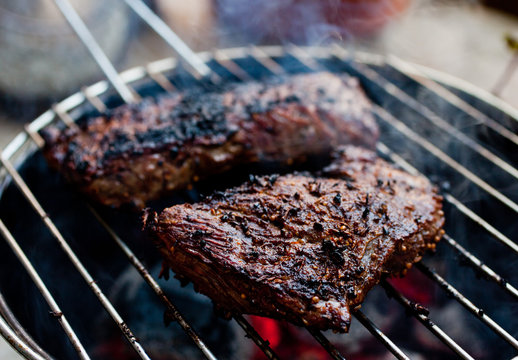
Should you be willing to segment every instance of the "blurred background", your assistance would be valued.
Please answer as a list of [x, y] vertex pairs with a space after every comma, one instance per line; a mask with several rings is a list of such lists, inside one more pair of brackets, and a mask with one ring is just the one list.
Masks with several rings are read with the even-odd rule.
[[[518, 8], [518, 2], [503, 0], [281, 0], [263, 2], [236, 0], [154, 0], [147, 3], [195, 50], [206, 50], [250, 44], [282, 44], [291, 42], [304, 45], [319, 45], [338, 40], [353, 49], [389, 54], [454, 75], [498, 96], [518, 109]], [[0, 6], [0, 148], [4, 147], [23, 126], [55, 102], [87, 85], [103, 78], [100, 70], [66, 22], [52, 0], [3, 0]], [[121, 71], [131, 67], [174, 55], [172, 50], [154, 33], [136, 17], [122, 0], [70, 0], [117, 69]], [[20, 359], [0, 337], [0, 360]]]

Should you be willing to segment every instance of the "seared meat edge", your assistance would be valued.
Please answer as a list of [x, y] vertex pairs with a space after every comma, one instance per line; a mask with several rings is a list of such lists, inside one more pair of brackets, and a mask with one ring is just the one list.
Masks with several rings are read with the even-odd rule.
[[434, 187], [425, 178], [409, 175], [378, 158], [372, 151], [348, 146], [335, 153], [335, 161], [317, 177], [306, 174], [260, 177], [239, 187], [216, 194], [201, 203], [177, 205], [163, 211], [160, 215], [151, 212], [145, 220], [145, 226], [165, 258], [165, 263], [178, 275], [193, 282], [197, 290], [209, 296], [217, 307], [225, 311], [263, 315], [318, 329], [331, 329], [343, 332], [348, 331], [352, 309], [361, 304], [367, 293], [382, 277], [403, 273], [429, 249], [433, 249], [442, 236], [443, 216], [441, 198]]

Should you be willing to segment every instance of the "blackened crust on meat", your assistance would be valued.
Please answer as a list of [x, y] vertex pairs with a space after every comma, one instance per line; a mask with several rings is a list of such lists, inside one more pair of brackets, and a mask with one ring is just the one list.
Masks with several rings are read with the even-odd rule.
[[46, 142], [44, 153], [52, 167], [59, 169], [68, 180], [78, 185], [81, 190], [102, 203], [116, 207], [129, 202], [140, 208], [149, 200], [191, 184], [193, 180], [224, 171], [238, 164], [270, 161], [285, 163], [302, 160], [306, 155], [326, 155], [337, 145], [349, 143], [373, 147], [378, 137], [378, 129], [370, 111], [370, 105], [355, 78], [327, 73], [317, 73], [294, 76], [262, 83], [252, 82], [229, 86], [219, 92], [205, 93], [193, 90], [156, 99], [148, 99], [136, 105], [125, 105], [110, 111], [107, 115], [88, 119], [76, 127], [62, 131], [52, 127], [42, 132]]
[[348, 331], [352, 310], [362, 302], [367, 293], [383, 276], [403, 273], [441, 238], [443, 221], [442, 199], [431, 184], [424, 178], [411, 175], [395, 168], [367, 150], [349, 146], [341, 149], [321, 177], [299, 174], [274, 177], [256, 177], [248, 183], [208, 198], [202, 203], [177, 205], [165, 210], [159, 215], [152, 213], [145, 221], [145, 225], [164, 257], [166, 263], [176, 274], [193, 282], [196, 289], [210, 297], [217, 307], [227, 311], [268, 316], [319, 329], [332, 329], [342, 332]]

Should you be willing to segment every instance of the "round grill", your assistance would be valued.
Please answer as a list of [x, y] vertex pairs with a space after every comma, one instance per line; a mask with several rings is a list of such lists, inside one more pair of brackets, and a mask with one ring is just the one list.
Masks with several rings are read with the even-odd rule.
[[[119, 94], [105, 81], [94, 84], [60, 102], [29, 124], [2, 152], [0, 172], [0, 230], [7, 242], [0, 242], [0, 333], [27, 358], [164, 358], [168, 351], [185, 358], [232, 358], [253, 357], [254, 348], [243, 344], [243, 332], [255, 342], [267, 358], [278, 358], [268, 341], [269, 333], [259, 333], [253, 328], [254, 320], [235, 313], [231, 324], [213, 315], [210, 302], [191, 288], [180, 288], [173, 279], [167, 282], [158, 279], [160, 258], [140, 232], [138, 215], [123, 213], [90, 205], [63, 182], [60, 176], [49, 170], [39, 150], [44, 141], [37, 132], [52, 123], [64, 122], [66, 126], [74, 126], [74, 122], [126, 102], [206, 83], [219, 83], [322, 70], [348, 73], [359, 78], [372, 101], [381, 132], [378, 153], [412, 173], [421, 172], [439, 185], [445, 198], [446, 236], [439, 244], [437, 254], [427, 256], [403, 279], [385, 280], [369, 294], [361, 310], [355, 312], [356, 321], [350, 334], [337, 335], [308, 330], [310, 334], [332, 358], [341, 359], [359, 355], [355, 342], [369, 345], [360, 351], [367, 355], [380, 356], [388, 351], [401, 360], [419, 355], [425, 358], [511, 358], [518, 348], [516, 315], [518, 274], [512, 269], [518, 258], [518, 244], [514, 243], [518, 205], [516, 152], [518, 143], [516, 112], [496, 99], [445, 75], [395, 59], [360, 53], [352, 54], [338, 46], [319, 47], [274, 46], [227, 49], [195, 56], [202, 60], [182, 69], [172, 57], [109, 76]], [[196, 200], [197, 192], [185, 192], [170, 200], [178, 202]], [[136, 7], [146, 21], [156, 24], [153, 14]], [[217, 181], [222, 185], [233, 176], [228, 174]], [[156, 31], [168, 34], [170, 30], [157, 27]], [[177, 323], [165, 328], [162, 321]], [[304, 341], [315, 341], [299, 334]]]

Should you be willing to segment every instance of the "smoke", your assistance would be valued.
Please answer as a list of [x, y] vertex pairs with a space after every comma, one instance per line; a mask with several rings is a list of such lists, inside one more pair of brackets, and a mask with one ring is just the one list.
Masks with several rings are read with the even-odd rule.
[[294, 42], [299, 44], [316, 45], [320, 44], [329, 38], [347, 41], [354, 37], [367, 37], [375, 35], [393, 18], [397, 16], [407, 8], [410, 2], [409, 0], [390, 0], [368, 1], [333, 0], [321, 1], [297, 0], [278, 0], [266, 2], [241, 1], [236, 0], [218, 0], [216, 6], [220, 19], [220, 23], [229, 28], [231, 33], [241, 37], [243, 41], [255, 43], [273, 43]]

